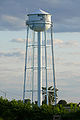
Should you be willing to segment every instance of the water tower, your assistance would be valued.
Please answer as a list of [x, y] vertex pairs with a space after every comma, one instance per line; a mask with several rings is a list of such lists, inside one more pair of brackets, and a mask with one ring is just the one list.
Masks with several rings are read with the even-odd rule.
[[[55, 103], [56, 104], [55, 86], [55, 76], [54, 65], [54, 61], [53, 44], [53, 34], [52, 27], [53, 27], [51, 19], [51, 14], [48, 13], [40, 9], [38, 11], [31, 13], [27, 15], [28, 19], [26, 22], [27, 28], [27, 33], [26, 46], [25, 63], [24, 79], [24, 83], [23, 100], [24, 103], [26, 92], [31, 92], [32, 96], [32, 103], [35, 96], [34, 97], [34, 92], [36, 91], [37, 93], [37, 97], [38, 105], [39, 107], [42, 103], [42, 85], [43, 81], [45, 81], [46, 90], [47, 102], [48, 105], [48, 81], [50, 74], [48, 77], [48, 64], [47, 59], [48, 61], [47, 54], [50, 51], [48, 50], [47, 49], [48, 45], [47, 44], [47, 30], [51, 29], [50, 30], [49, 35], [50, 33], [50, 38], [48, 38], [51, 44], [50, 46], [49, 46], [51, 50], [50, 54], [51, 52], [51, 57], [52, 63], [49, 64], [51, 64], [52, 76], [53, 82], [52, 86], [54, 87], [54, 91]], [[31, 83], [32, 85], [30, 89], [26, 90], [27, 81], [29, 81], [27, 75], [27, 71], [30, 70], [31, 70], [30, 75], [32, 74], [32, 78], [31, 78], [32, 83]], [[33, 41], [31, 45], [28, 44], [30, 39], [29, 36], [29, 29], [33, 31], [33, 36], [32, 34], [33, 38], [32, 36]], [[29, 62], [27, 62], [29, 58], [28, 58], [29, 56], [33, 58], [31, 58], [32, 62], [32, 66], [27, 67], [28, 63]], [[34, 84], [34, 82], [34, 73], [36, 77], [37, 74], [37, 88], [36, 90], [35, 89], [34, 85], [35, 83], [36, 85], [36, 81]], [[32, 54], [29, 54], [28, 56], [28, 52], [30, 47], [34, 48], [32, 49]], [[37, 48], [37, 54], [36, 58], [34, 56], [35, 52], [35, 48]], [[38, 59], [37, 60], [37, 67], [34, 63], [35, 59]], [[35, 44], [35, 39], [37, 39], [37, 44]], [[43, 58], [45, 62], [44, 66], [43, 64]], [[45, 75], [44, 75], [43, 70], [45, 71]], [[35, 69], [37, 72], [35, 74]], [[44, 80], [43, 77], [43, 75], [44, 76]], [[44, 38], [44, 43], [43, 41]], [[36, 36], [35, 34], [36, 32]], [[44, 32], [44, 36], [43, 34]], [[44, 56], [43, 54], [44, 52]]]

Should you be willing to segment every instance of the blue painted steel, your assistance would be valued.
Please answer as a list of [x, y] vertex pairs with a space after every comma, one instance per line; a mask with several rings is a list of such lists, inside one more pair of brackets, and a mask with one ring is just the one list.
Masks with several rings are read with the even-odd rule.
[[52, 55], [52, 61], [53, 73], [53, 80], [54, 88], [54, 92], [55, 104], [56, 106], [56, 91], [55, 88], [56, 90], [55, 86], [56, 88], [55, 83], [55, 75], [54, 62], [54, 57], [53, 44], [53, 30], [52, 29], [53, 25], [51, 25], [51, 43]]
[[34, 96], [34, 44], [35, 40], [34, 42], [35, 38], [35, 32], [33, 30], [33, 51], [32, 64], [32, 104], [34, 100], [34, 97], [33, 99]]
[[45, 64], [46, 76], [45, 75], [46, 79], [46, 92], [47, 102], [47, 106], [48, 104], [48, 90], [47, 77], [47, 55], [46, 42], [46, 31], [44, 31], [45, 37]]
[[41, 32], [38, 32], [38, 105], [40, 108], [41, 102]]
[[29, 27], [27, 25], [27, 33], [26, 46], [25, 59], [25, 64], [24, 77], [24, 81], [23, 94], [23, 104], [25, 101], [25, 91], [26, 79], [26, 72], [27, 60], [27, 53], [28, 43], [28, 39]]

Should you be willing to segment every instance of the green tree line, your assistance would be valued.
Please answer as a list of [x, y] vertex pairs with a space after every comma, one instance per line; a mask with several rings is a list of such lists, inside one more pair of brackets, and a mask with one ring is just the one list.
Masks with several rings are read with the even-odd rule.
[[[0, 99], [0, 120], [53, 120], [53, 116], [56, 115], [61, 115], [61, 119], [64, 120], [80, 120], [80, 108], [75, 104], [70, 103], [72, 104], [70, 104], [62, 105], [60, 101], [60, 104], [55, 105], [57, 106], [43, 104], [42, 106], [38, 107], [37, 104], [31, 104], [30, 102], [26, 103], [23, 103], [23, 101], [19, 100], [18, 101], [14, 100], [10, 101], [7, 99], [3, 99], [1, 96]], [[70, 106], [70, 111], [65, 108], [65, 105], [66, 106]]]

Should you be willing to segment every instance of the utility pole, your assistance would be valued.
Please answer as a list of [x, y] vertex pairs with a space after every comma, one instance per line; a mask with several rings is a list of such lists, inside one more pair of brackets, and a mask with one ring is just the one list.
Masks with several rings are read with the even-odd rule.
[[2, 90], [0, 90], [0, 92], [2, 92], [3, 93], [5, 98], [6, 98], [6, 92], [5, 92]]

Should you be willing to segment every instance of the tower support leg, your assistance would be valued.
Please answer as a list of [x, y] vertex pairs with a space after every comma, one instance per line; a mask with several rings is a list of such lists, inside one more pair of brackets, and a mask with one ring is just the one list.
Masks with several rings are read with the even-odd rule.
[[34, 48], [35, 36], [35, 31], [33, 31], [33, 49], [32, 62], [32, 68], [33, 66], [32, 71], [32, 104], [34, 101], [34, 97], [33, 99], [34, 95]]
[[40, 32], [38, 32], [38, 107], [39, 105], [39, 108], [42, 103], [42, 69], [41, 71], [42, 63], [42, 52], [41, 48], [42, 50], [41, 46], [42, 38], [42, 33]]
[[55, 102], [54, 100], [55, 104], [56, 106], [56, 88], [55, 79], [55, 75], [54, 62], [54, 57], [53, 44], [53, 29], [52, 31], [53, 26], [51, 24], [51, 43], [52, 55], [52, 62], [53, 74], [53, 78], [54, 90], [54, 98]]
[[47, 97], [46, 101], [47, 106], [48, 104], [48, 88], [47, 75], [47, 55], [46, 42], [46, 30], [44, 31], [45, 41], [45, 71], [46, 83], [46, 99]]
[[25, 59], [25, 65], [24, 76], [24, 80], [23, 93], [23, 104], [25, 101], [25, 91], [26, 79], [26, 71], [27, 59], [27, 54], [28, 42], [28, 37], [29, 31], [29, 27], [27, 27], [27, 35], [26, 42], [26, 46]]

